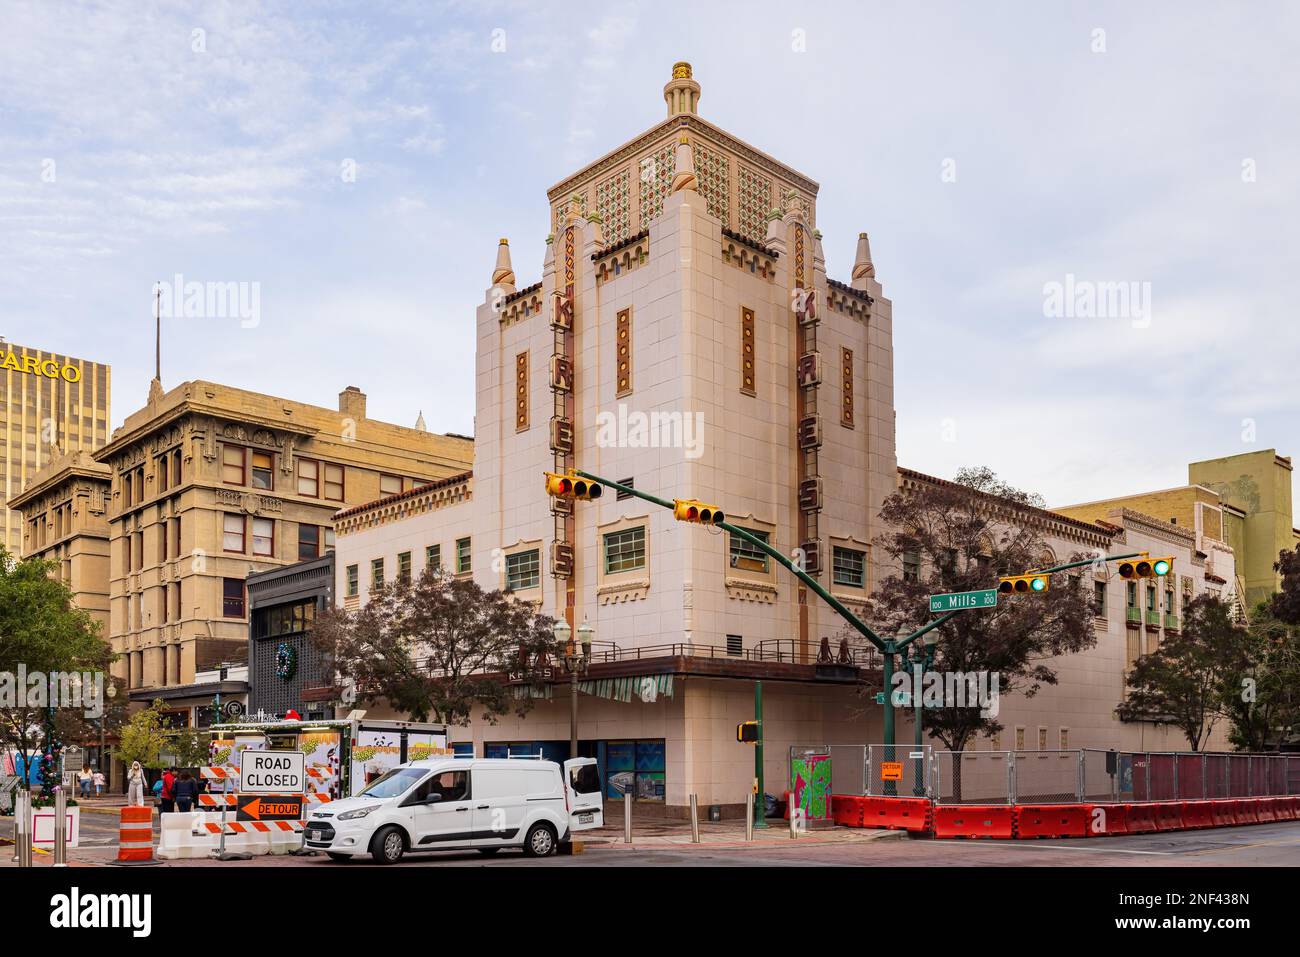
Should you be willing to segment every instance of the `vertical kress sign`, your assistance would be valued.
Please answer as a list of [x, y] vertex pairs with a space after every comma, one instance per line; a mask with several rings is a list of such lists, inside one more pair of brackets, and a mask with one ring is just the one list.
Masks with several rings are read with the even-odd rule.
[[305, 791], [305, 755], [300, 751], [268, 750], [256, 750], [246, 749], [240, 753], [240, 792], [247, 794], [274, 794], [301, 793]]

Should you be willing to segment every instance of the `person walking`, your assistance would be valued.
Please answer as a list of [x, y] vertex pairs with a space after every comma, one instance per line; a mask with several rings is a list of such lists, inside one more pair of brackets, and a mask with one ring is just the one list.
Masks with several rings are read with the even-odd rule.
[[93, 775], [93, 783], [95, 796], [99, 797], [103, 795], [106, 785], [106, 778], [101, 770], [96, 770]]
[[80, 787], [80, 793], [81, 797], [86, 798], [90, 796], [93, 777], [89, 766], [86, 764], [78, 775], [78, 780]]
[[160, 813], [169, 813], [175, 810], [174, 804], [175, 790], [177, 779], [173, 769], [167, 768], [162, 775], [162, 786], [160, 794]]
[[197, 784], [188, 770], [182, 770], [176, 783], [174, 792], [176, 808], [179, 812], [185, 813], [191, 810], [197, 798], [199, 791]]
[[144, 770], [138, 761], [133, 761], [128, 776], [128, 804], [132, 806], [144, 806], [144, 797], [146, 786], [145, 774]]

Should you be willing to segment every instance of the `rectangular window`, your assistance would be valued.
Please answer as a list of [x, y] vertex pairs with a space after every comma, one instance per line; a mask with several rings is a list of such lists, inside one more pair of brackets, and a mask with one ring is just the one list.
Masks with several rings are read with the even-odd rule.
[[231, 445], [224, 445], [222, 453], [222, 480], [224, 484], [241, 485], [245, 484], [245, 455], [246, 451], [243, 447]]
[[403, 489], [403, 479], [399, 476], [385, 474], [381, 474], [380, 479], [380, 489], [381, 495], [388, 495], [400, 493]]
[[235, 514], [225, 513], [223, 517], [223, 549], [228, 552], [245, 553], [245, 521], [244, 516]]
[[1016, 727], [1014, 733], [1015, 750], [1020, 751], [1025, 750], [1026, 742], [1026, 729], [1023, 727]]
[[273, 490], [274, 485], [273, 476], [273, 456], [268, 453], [254, 451], [251, 456], [251, 484], [254, 488], [266, 490]]
[[359, 592], [359, 568], [357, 564], [347, 565], [345, 573], [346, 577], [345, 593], [346, 597], [356, 597]]
[[512, 591], [524, 590], [537, 587], [540, 583], [540, 552], [536, 549], [524, 552], [506, 555], [506, 591]]
[[253, 555], [270, 557], [274, 555], [274, 520], [266, 518], [254, 517], [253, 522]]
[[865, 584], [865, 552], [836, 546], [833, 550], [833, 583], [861, 589]]
[[245, 599], [244, 582], [240, 579], [224, 578], [223, 583], [223, 617], [240, 618], [245, 617]]
[[172, 466], [173, 470], [172, 481], [172, 486], [180, 486], [182, 479], [182, 453], [180, 449], [176, 449], [173, 453], [172, 458]]
[[467, 537], [457, 540], [456, 545], [457, 554], [456, 558], [457, 562], [457, 574], [470, 572], [472, 570], [471, 557], [471, 539]]
[[919, 581], [921, 564], [919, 553], [914, 550], [907, 550], [902, 555], [902, 576], [904, 581], [913, 582]]
[[372, 559], [371, 566], [371, 588], [378, 588], [382, 586], [384, 582], [384, 558]]
[[345, 477], [344, 466], [340, 465], [324, 464], [324, 499], [338, 501], [344, 501], [344, 481]]
[[426, 547], [426, 570], [435, 573], [440, 573], [442, 569], [441, 564], [440, 545], [431, 545]]
[[1105, 619], [1107, 616], [1107, 586], [1105, 582], [1099, 581], [1094, 581], [1094, 616]]
[[307, 524], [300, 524], [298, 528], [299, 533], [298, 542], [298, 561], [310, 560], [320, 555], [321, 527]]
[[1175, 613], [1175, 600], [1173, 588], [1167, 588], [1166, 590], [1165, 609], [1166, 613], [1171, 615]]
[[1135, 582], [1129, 582], [1127, 585], [1127, 592], [1126, 599], [1128, 608], [1137, 608], [1137, 587]]
[[404, 584], [409, 584], [411, 580], [411, 551], [399, 553], [397, 557], [397, 581]]
[[1148, 586], [1146, 590], [1146, 606], [1148, 611], [1154, 611], [1156, 607], [1156, 594], [1155, 589]]
[[[768, 571], [768, 561], [766, 553], [745, 539], [733, 534], [729, 535], [730, 543], [730, 567], [736, 569], [764, 573]], [[766, 544], [768, 540], [768, 533], [764, 531], [745, 528], [744, 530]]]
[[1039, 727], [1038, 732], [1038, 750], [1043, 751], [1047, 750], [1048, 740], [1048, 729], [1045, 727]]
[[1069, 750], [1069, 728], [1059, 728], [1059, 750], [1065, 751]]
[[605, 574], [614, 574], [645, 568], [645, 526], [638, 526], [633, 528], [607, 533], [604, 537]]
[[316, 460], [299, 458], [296, 463], [297, 471], [297, 494], [314, 498], [319, 497], [319, 481], [320, 465]]
[[326, 527], [324, 530], [324, 547], [326, 552], [332, 552], [335, 548], [335, 533], [332, 528]]

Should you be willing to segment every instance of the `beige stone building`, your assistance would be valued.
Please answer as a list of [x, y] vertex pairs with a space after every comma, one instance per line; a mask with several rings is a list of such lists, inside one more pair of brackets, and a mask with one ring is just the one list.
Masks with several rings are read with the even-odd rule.
[[108, 503], [111, 485], [111, 469], [95, 460], [88, 451], [74, 451], [55, 459], [33, 475], [24, 491], [9, 500], [10, 508], [22, 516], [24, 531], [22, 556], [57, 562], [56, 577], [71, 589], [76, 604], [90, 613], [100, 623], [104, 640], [109, 636], [109, 542]]
[[165, 393], [155, 379], [147, 405], [129, 416], [95, 457], [112, 473], [108, 500], [110, 639], [120, 657], [116, 667], [136, 702], [162, 697], [188, 721], [193, 707], [208, 705], [211, 696], [194, 675], [245, 659], [248, 633], [244, 580], [247, 575], [323, 554], [333, 546], [332, 514], [343, 506], [414, 488], [466, 469], [473, 441], [375, 421], [366, 416], [366, 396], [353, 386], [340, 393], [338, 409], [324, 408], [202, 381], [189, 381]]
[[94, 451], [106, 442], [110, 420], [111, 369], [107, 365], [7, 342], [0, 336], [0, 543], [11, 555], [20, 555], [24, 546], [23, 520], [18, 510], [6, 504], [32, 485], [38, 472], [44, 472], [51, 461], [69, 452]]

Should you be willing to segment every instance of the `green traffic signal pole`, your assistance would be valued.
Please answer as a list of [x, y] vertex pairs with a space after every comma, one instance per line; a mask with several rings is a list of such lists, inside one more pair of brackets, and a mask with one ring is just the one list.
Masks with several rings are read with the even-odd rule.
[[[949, 612], [902, 638], [882, 638], [838, 600], [814, 578], [769, 544], [744, 529], [723, 521], [717, 525], [762, 551], [793, 574], [824, 601], [843, 619], [882, 653], [884, 697], [883, 712], [883, 735], [886, 748], [886, 760], [893, 760], [892, 750], [895, 742], [895, 717], [891, 691], [895, 667], [895, 656], [904, 652], [915, 640], [952, 619], [966, 609]], [[676, 503], [582, 470], [574, 470], [578, 476], [670, 510], [675, 508]], [[1076, 567], [1142, 556], [1141, 552], [1082, 560], [1033, 571], [1026, 574], [1050, 574]], [[759, 719], [759, 748], [762, 741], [762, 723]], [[892, 791], [894, 782], [885, 782], [887, 791]]]

